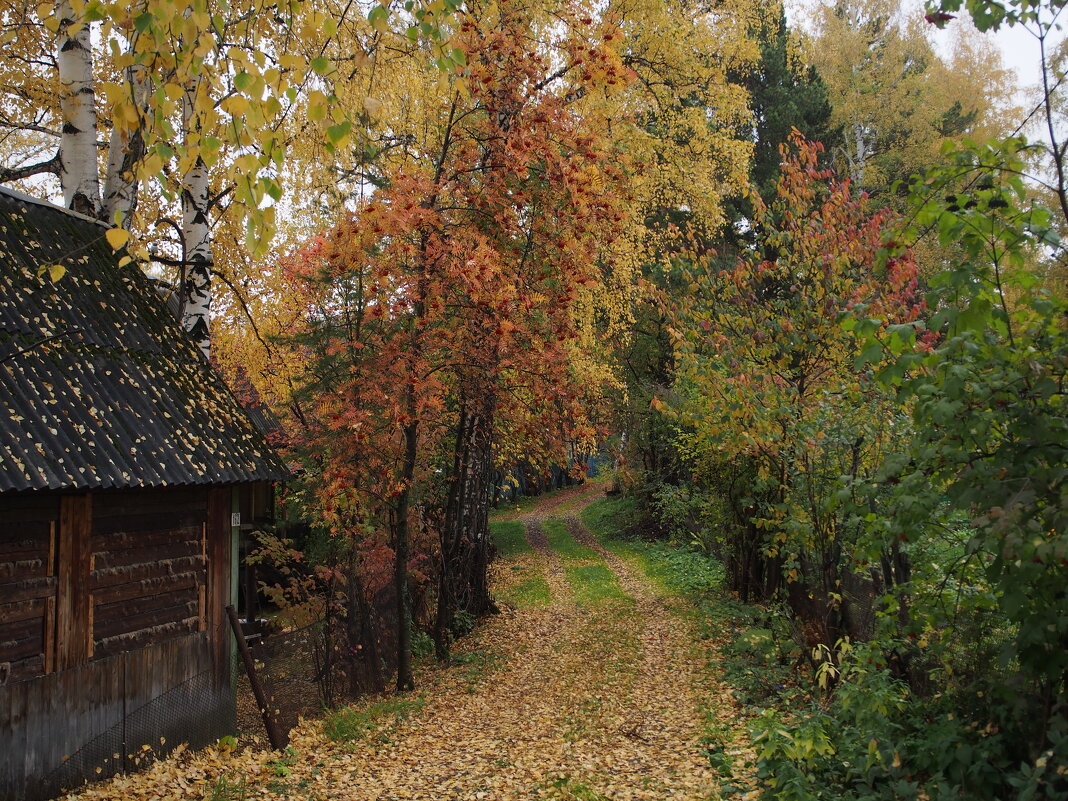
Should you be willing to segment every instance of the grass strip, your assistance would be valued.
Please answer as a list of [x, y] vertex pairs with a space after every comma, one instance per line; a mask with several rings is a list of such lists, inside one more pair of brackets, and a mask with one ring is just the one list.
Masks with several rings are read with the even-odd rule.
[[524, 524], [516, 519], [490, 522], [490, 531], [493, 542], [499, 554], [507, 557], [532, 552], [533, 550], [526, 539]]
[[373, 701], [365, 705], [353, 705], [333, 711], [327, 715], [323, 722], [323, 731], [331, 740], [341, 743], [350, 743], [363, 740], [375, 733], [384, 741], [388, 741], [388, 734], [397, 724], [422, 708], [424, 701], [422, 696], [415, 697], [388, 697]]
[[551, 518], [543, 523], [543, 529], [550, 545], [560, 557], [577, 605], [585, 607], [593, 607], [611, 604], [626, 603], [633, 604], [634, 600], [623, 591], [615, 574], [596, 551], [576, 541], [563, 521]]
[[592, 562], [601, 561], [601, 557], [594, 551], [588, 547], [576, 541], [571, 535], [563, 521], [558, 519], [549, 519], [542, 524], [545, 534], [550, 546], [564, 562]]

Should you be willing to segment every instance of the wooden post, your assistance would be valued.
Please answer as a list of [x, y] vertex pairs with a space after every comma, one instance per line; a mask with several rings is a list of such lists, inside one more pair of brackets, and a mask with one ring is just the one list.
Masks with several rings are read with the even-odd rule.
[[91, 628], [89, 584], [90, 575], [91, 495], [62, 496], [60, 503], [60, 517], [58, 531], [58, 569], [56, 623], [56, 670], [64, 670], [87, 662], [92, 651], [91, 647], [93, 634]]
[[262, 685], [255, 671], [255, 664], [245, 640], [237, 614], [233, 605], [226, 605], [226, 612], [237, 643], [253, 693], [262, 715], [269, 740], [274, 750], [283, 750], [286, 746], [289, 738], [282, 733], [277, 721], [271, 711]]

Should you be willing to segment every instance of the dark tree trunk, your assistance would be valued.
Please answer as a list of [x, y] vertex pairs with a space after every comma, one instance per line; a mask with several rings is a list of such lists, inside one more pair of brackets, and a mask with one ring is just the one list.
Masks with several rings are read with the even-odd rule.
[[493, 435], [493, 418], [497, 401], [492, 393], [484, 392], [473, 400], [466, 397], [462, 400], [455, 444], [453, 473], [441, 533], [441, 567], [439, 575], [438, 603], [434, 633], [437, 655], [442, 659], [448, 655], [450, 636], [454, 630], [456, 613], [462, 610], [476, 617], [494, 609], [487, 585], [487, 570], [490, 554], [488, 514], [494, 474], [492, 453]]
[[418, 424], [415, 420], [415, 397], [413, 387], [407, 389], [407, 403], [410, 422], [404, 426], [405, 454], [402, 474], [403, 488], [397, 498], [394, 552], [395, 550], [394, 580], [397, 599], [397, 673], [396, 688], [398, 692], [414, 690], [411, 662], [411, 607], [408, 583], [408, 565], [409, 557], [411, 496], [417, 457], [417, 444]]
[[349, 559], [347, 567], [346, 606], [346, 618], [345, 622], [348, 651], [347, 655], [349, 690], [350, 698], [356, 698], [368, 692], [379, 693], [384, 689], [376, 635], [372, 619], [372, 608], [366, 597], [364, 586], [359, 574], [359, 560], [354, 553]]

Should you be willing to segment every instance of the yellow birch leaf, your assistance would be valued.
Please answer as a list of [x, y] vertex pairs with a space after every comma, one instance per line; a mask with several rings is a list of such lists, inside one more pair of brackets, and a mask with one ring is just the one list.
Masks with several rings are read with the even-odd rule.
[[129, 240], [129, 232], [121, 228], [112, 228], [105, 231], [105, 236], [112, 249], [116, 251], [125, 246]]

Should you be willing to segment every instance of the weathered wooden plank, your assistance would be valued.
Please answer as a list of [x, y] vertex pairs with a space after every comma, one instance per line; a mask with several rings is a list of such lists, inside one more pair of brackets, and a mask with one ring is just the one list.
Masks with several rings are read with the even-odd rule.
[[56, 616], [56, 599], [53, 594], [44, 600], [46, 604], [44, 618], [45, 627], [44, 632], [43, 672], [50, 673], [55, 670], [56, 650], [55, 622]]
[[43, 657], [39, 654], [35, 654], [27, 658], [10, 662], [8, 682], [13, 683], [29, 680], [39, 677], [44, 672]]
[[191, 512], [205, 512], [207, 508], [207, 492], [205, 487], [169, 487], [99, 493], [97, 497], [96, 517], [100, 519], [182, 509]]
[[178, 604], [157, 609], [152, 609], [139, 613], [98, 621], [96, 625], [96, 641], [102, 643], [116, 636], [144, 631], [160, 631], [164, 627], [183, 620], [197, 617], [197, 603], [195, 599], [178, 602]]
[[27, 504], [19, 505], [15, 498], [4, 498], [0, 503], [0, 515], [3, 515], [4, 527], [5, 531], [19, 531], [43, 521], [46, 523], [50, 520], [59, 520], [60, 506], [59, 498], [55, 496], [48, 498], [39, 496]]
[[92, 539], [93, 548], [94, 552], [109, 552], [148, 548], [176, 541], [198, 540], [200, 536], [201, 526], [197, 525], [185, 526], [175, 526], [168, 521], [155, 530], [140, 532], [128, 532], [124, 531], [103, 535], [95, 535]]
[[22, 756], [26, 749], [25, 728], [22, 724], [25, 716], [25, 700], [26, 688], [24, 683], [18, 683], [10, 680], [7, 684], [0, 687], [0, 742], [4, 742], [8, 747], [0, 749], [0, 792], [11, 798], [20, 798], [24, 796], [26, 779]]
[[46, 602], [44, 598], [34, 598], [10, 603], [0, 602], [0, 625], [12, 623], [33, 618], [43, 618], [46, 608]]
[[[39, 524], [41, 530], [31, 534], [23, 530], [18, 531], [17, 535], [10, 538], [0, 539], [0, 561], [16, 561], [23, 558], [32, 557], [42, 557], [48, 552], [50, 527], [47, 521]], [[12, 532], [10, 525], [5, 519], [4, 526], [4, 532]]]
[[14, 661], [23, 659], [43, 653], [43, 645], [44, 623], [42, 619], [30, 619], [0, 625], [0, 662]]
[[225, 615], [225, 608], [230, 602], [230, 579], [231, 539], [230, 516], [232, 493], [231, 487], [212, 487], [209, 492], [209, 511], [206, 526], [206, 541], [208, 557], [207, 603], [208, 630], [211, 640], [216, 682], [220, 687], [228, 680], [230, 659], [228, 626]]
[[199, 555], [166, 560], [157, 563], [120, 566], [100, 569], [92, 571], [90, 585], [93, 592], [116, 585], [132, 583], [163, 576], [194, 572], [203, 567], [203, 558]]
[[49, 524], [47, 563], [48, 569], [47, 576], [54, 576], [56, 573], [57, 566], [56, 559], [57, 541], [56, 530], [58, 521], [54, 521]]
[[[187, 739], [196, 748], [229, 732], [219, 726], [219, 710], [231, 703], [228, 688], [206, 692], [202, 682], [190, 681], [212, 669], [212, 649], [206, 634], [195, 633], [162, 642], [28, 681], [10, 679], [0, 690], [0, 798], [52, 797], [62, 788], [42, 785], [44, 777], [59, 778], [69, 786], [107, 775], [116, 768], [112, 755], [119, 752], [123, 729], [132, 748], [146, 743], [158, 748], [160, 736], [167, 738], [164, 751]], [[12, 666], [20, 676], [36, 674], [41, 668], [30, 659]]]
[[62, 496], [60, 503], [60, 520], [58, 530], [58, 572], [56, 633], [57, 637], [57, 667], [62, 670], [84, 663], [88, 659], [91, 636], [89, 628], [89, 598], [90, 550], [89, 545], [92, 515], [92, 495]]
[[201, 570], [162, 576], [157, 576], [125, 584], [120, 584], [94, 591], [93, 595], [97, 605], [113, 603], [154, 594], [196, 587], [205, 583], [205, 570]]
[[160, 531], [166, 529], [183, 529], [204, 523], [204, 512], [200, 509], [192, 509], [175, 504], [156, 512], [133, 513], [111, 517], [96, 516], [93, 521], [93, 535], [99, 537], [108, 537], [117, 534], [136, 534], [140, 532]]
[[0, 561], [0, 581], [11, 581], [17, 579], [35, 578], [48, 575], [48, 566], [43, 555], [38, 557], [16, 561]]
[[175, 591], [144, 596], [134, 599], [106, 604], [97, 603], [94, 608], [94, 619], [99, 624], [114, 619], [177, 606], [188, 603], [196, 603], [198, 599], [198, 594], [195, 587], [189, 587]]
[[57, 577], [40, 577], [31, 579], [17, 581], [0, 584], [0, 597], [6, 602], [12, 603], [28, 599], [44, 597], [54, 595], [57, 585]]
[[159, 543], [147, 547], [94, 553], [94, 566], [96, 570], [139, 564], [157, 563], [186, 556], [200, 555], [199, 541], [195, 539], [191, 540], [174, 539], [168, 542]]
[[197, 617], [192, 617], [150, 629], [147, 629], [106, 638], [96, 643], [96, 654], [101, 657], [141, 648], [149, 644], [162, 642], [164, 640], [195, 632], [197, 624]]

